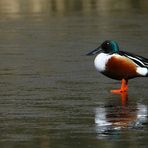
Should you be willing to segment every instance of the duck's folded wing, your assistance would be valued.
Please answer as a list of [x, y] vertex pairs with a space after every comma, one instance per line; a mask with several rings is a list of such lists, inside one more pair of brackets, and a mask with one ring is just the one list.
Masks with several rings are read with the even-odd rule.
[[147, 67], [148, 69], [148, 59], [141, 56], [137, 55], [127, 52], [123, 51], [119, 51], [119, 54], [122, 56], [128, 57], [130, 59], [135, 62], [138, 66], [143, 67]]

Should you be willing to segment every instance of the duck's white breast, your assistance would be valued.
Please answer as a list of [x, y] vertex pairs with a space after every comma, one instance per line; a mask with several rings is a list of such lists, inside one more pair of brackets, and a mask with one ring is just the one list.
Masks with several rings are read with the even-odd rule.
[[101, 53], [97, 55], [94, 61], [95, 68], [100, 72], [104, 72], [106, 68], [106, 64], [108, 60], [113, 56], [111, 55], [110, 55], [103, 53]]

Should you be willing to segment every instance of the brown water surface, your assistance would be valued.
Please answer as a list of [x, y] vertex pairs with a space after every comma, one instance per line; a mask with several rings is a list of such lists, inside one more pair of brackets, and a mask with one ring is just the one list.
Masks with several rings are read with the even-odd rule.
[[147, 78], [139, 78], [130, 81], [129, 92], [128, 94], [119, 95], [111, 94], [110, 89], [119, 87], [119, 83], [104, 76], [96, 72], [93, 63], [94, 57], [90, 57], [84, 56], [88, 51], [96, 47], [102, 42], [107, 39], [113, 39], [118, 41], [122, 49], [148, 57], [148, 43], [147, 39], [148, 31], [148, 0], [126, 0], [122, 1], [116, 0], [25, 0], [0, 0], [0, 98], [0, 147], [3, 148], [19, 147], [24, 148], [45, 148], [49, 147], [54, 148], [81, 148], [108, 147], [112, 148], [119, 147], [141, 147], [145, 148], [148, 144], [147, 140], [148, 138], [148, 82]]

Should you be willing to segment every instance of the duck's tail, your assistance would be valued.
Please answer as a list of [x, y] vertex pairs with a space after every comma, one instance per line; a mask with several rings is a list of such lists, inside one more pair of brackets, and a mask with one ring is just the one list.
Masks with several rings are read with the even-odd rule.
[[146, 67], [138, 67], [137, 70], [138, 75], [145, 77], [148, 77], [148, 68]]
[[148, 77], [148, 66], [147, 68], [147, 72], [146, 77]]

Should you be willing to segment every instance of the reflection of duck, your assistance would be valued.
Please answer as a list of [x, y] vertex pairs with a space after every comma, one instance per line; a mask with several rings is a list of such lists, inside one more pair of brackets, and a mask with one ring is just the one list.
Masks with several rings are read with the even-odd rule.
[[120, 89], [116, 90], [112, 90], [112, 92], [116, 93], [123, 92], [128, 90], [128, 80], [137, 77], [147, 77], [148, 75], [148, 59], [144, 58], [144, 57], [129, 53], [130, 52], [127, 52], [119, 50], [119, 47], [116, 41], [110, 41], [108, 40], [104, 42], [99, 47], [92, 51], [87, 54], [88, 55], [93, 55], [98, 54], [95, 59], [94, 62], [94, 64], [97, 70], [108, 77], [114, 79], [118, 80], [122, 80], [122, 84]]
[[121, 95], [122, 103], [119, 104], [116, 102], [112, 104], [108, 104], [104, 107], [97, 107], [95, 111], [95, 116], [96, 132], [101, 134], [105, 133], [109, 131], [114, 131], [119, 130], [125, 128], [135, 128], [140, 127], [145, 123], [147, 122], [148, 108], [146, 105], [140, 104], [139, 103], [135, 104], [129, 104], [128, 100], [127, 102], [128, 95], [127, 97], [127, 93]]

